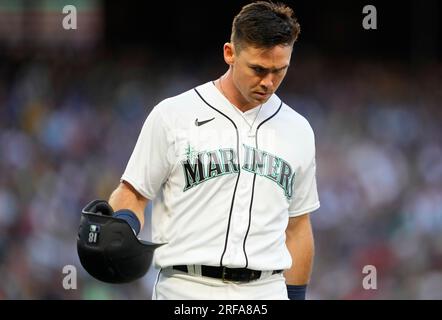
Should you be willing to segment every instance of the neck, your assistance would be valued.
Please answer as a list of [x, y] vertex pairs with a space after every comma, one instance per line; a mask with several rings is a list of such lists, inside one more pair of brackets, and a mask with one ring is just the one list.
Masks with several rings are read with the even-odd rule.
[[226, 73], [219, 78], [215, 83], [215, 85], [226, 98], [229, 102], [235, 106], [243, 112], [245, 112], [258, 106], [260, 104], [254, 104], [247, 101], [236, 87], [234, 84], [230, 68]]

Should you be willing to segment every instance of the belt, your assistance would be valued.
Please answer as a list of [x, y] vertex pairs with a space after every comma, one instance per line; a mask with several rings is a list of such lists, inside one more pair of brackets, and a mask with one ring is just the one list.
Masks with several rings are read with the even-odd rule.
[[[224, 281], [241, 282], [247, 282], [255, 280], [260, 279], [263, 272], [261, 271], [244, 268], [235, 268], [208, 266], [200, 265], [201, 275], [203, 276], [220, 279]], [[187, 265], [176, 265], [171, 267], [173, 269], [187, 273], [190, 273]], [[283, 272], [283, 270], [274, 270], [270, 272], [271, 275]]]

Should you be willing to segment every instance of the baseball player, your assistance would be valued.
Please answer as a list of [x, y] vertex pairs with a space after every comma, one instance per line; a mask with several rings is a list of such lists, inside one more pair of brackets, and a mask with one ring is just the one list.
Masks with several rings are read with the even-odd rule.
[[144, 223], [144, 210], [149, 201], [153, 201], [152, 232], [153, 242], [165, 244], [155, 250], [154, 265], [160, 269], [152, 299], [304, 299], [312, 267], [314, 245], [309, 213], [319, 208], [315, 174], [315, 153], [314, 134], [307, 120], [284, 103], [275, 93], [285, 76], [289, 67], [293, 46], [301, 29], [290, 7], [283, 5], [260, 1], [246, 5], [234, 19], [230, 41], [223, 46], [224, 59], [228, 66], [227, 72], [217, 79], [159, 103], [147, 117], [118, 187], [111, 195], [109, 204], [138, 234]]

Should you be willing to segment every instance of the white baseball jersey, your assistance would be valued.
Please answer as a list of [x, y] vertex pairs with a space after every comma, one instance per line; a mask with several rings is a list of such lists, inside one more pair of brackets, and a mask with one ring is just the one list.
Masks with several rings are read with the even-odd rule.
[[265, 104], [243, 113], [235, 108], [215, 86], [212, 81], [157, 104], [147, 117], [125, 171], [121, 179], [130, 183], [140, 194], [153, 201], [152, 240], [159, 243], [168, 243], [155, 251], [154, 262], [157, 267], [194, 264], [263, 270], [288, 269], [291, 265], [291, 257], [285, 243], [285, 231], [289, 218], [316, 210], [320, 206], [316, 187], [314, 134], [307, 120], [282, 102], [274, 93]]

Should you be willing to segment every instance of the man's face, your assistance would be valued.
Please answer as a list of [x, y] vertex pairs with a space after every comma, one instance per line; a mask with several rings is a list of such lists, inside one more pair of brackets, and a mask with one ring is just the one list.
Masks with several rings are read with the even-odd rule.
[[233, 81], [236, 87], [248, 104], [253, 106], [265, 103], [278, 88], [285, 76], [290, 62], [292, 50], [292, 46], [279, 45], [271, 48], [257, 48], [249, 46], [242, 48], [240, 52], [233, 55]]

